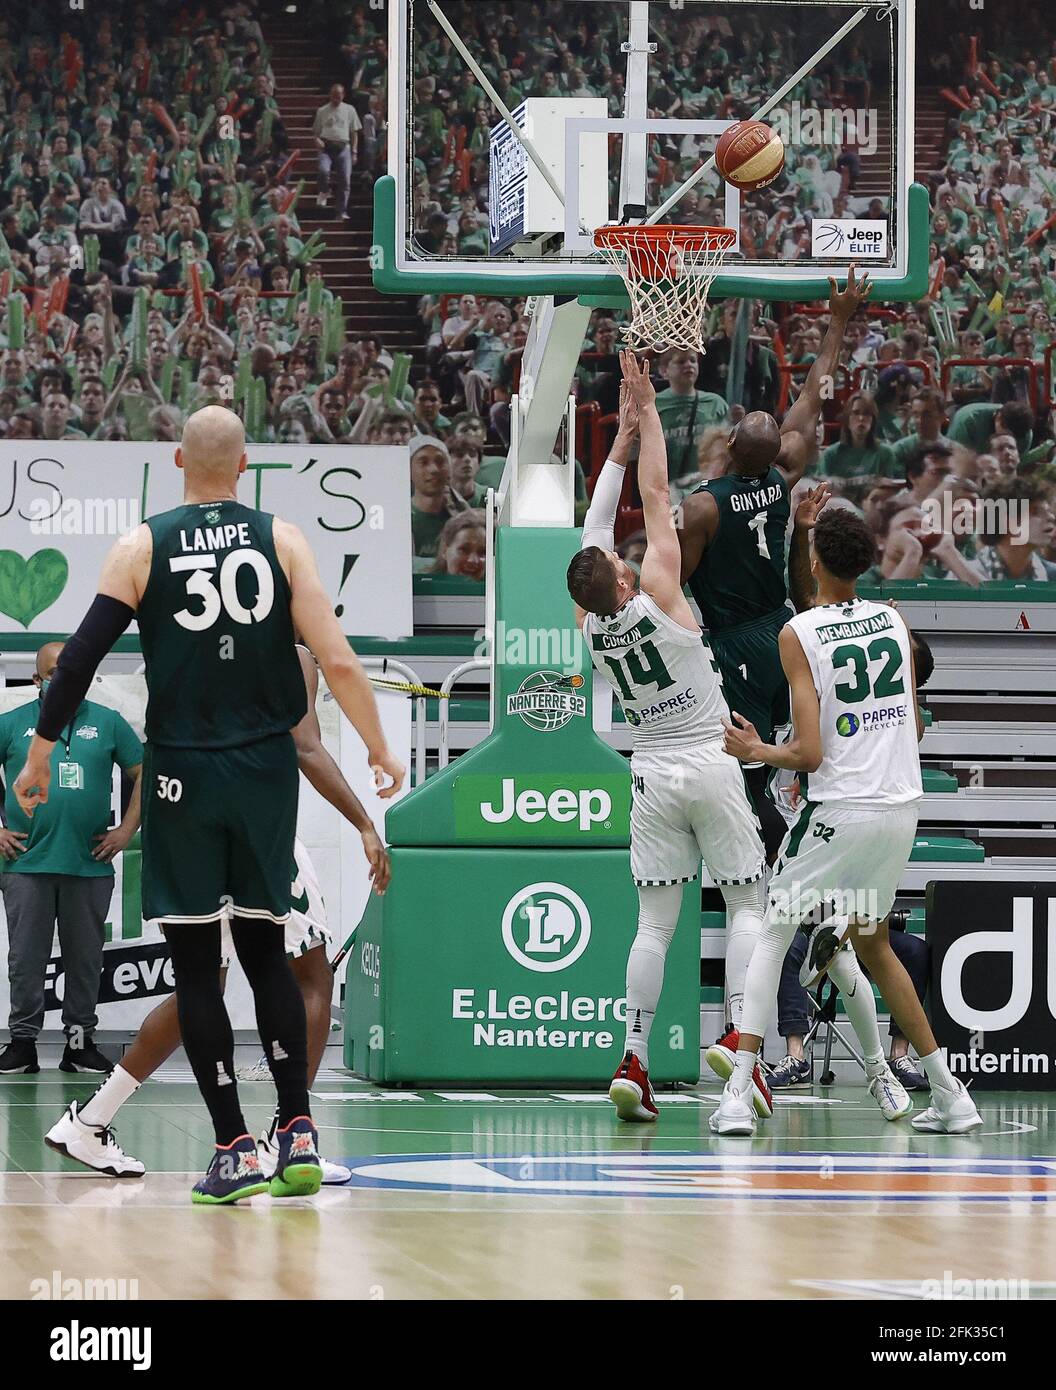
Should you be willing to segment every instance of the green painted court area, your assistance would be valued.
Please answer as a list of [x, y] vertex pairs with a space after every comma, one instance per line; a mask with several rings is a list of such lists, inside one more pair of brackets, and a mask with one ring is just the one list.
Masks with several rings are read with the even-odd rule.
[[[170, 1070], [144, 1086], [117, 1119], [119, 1142], [148, 1165], [145, 1179], [119, 1181], [96, 1177], [46, 1149], [40, 1137], [68, 1100], [87, 1097], [94, 1087], [49, 1074], [0, 1082], [0, 1298], [32, 1298], [42, 1279], [135, 1280], [139, 1298], [731, 1298], [933, 1298], [957, 1280], [1016, 1280], [1020, 1297], [1056, 1297], [1052, 1252], [1056, 1231], [1056, 1110], [1050, 1093], [980, 1094], [983, 1130], [964, 1138], [919, 1136], [906, 1121], [888, 1125], [862, 1087], [847, 1086], [789, 1094], [754, 1141], [715, 1138], [706, 1126], [720, 1089], [706, 1085], [661, 1094], [661, 1122], [649, 1128], [620, 1126], [602, 1092], [473, 1092], [370, 1088], [334, 1070], [320, 1075], [312, 1097], [324, 1153], [354, 1169], [350, 1185], [324, 1189], [317, 1198], [278, 1202], [264, 1196], [222, 1211], [193, 1208], [188, 1194], [208, 1155], [211, 1131], [188, 1071]], [[272, 1089], [267, 1083], [241, 1083], [248, 1121], [262, 1129], [270, 1116]]]

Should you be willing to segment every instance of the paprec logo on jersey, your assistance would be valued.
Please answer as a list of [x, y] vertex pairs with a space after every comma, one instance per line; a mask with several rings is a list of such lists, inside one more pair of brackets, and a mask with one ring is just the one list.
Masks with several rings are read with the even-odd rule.
[[507, 697], [507, 714], [517, 714], [527, 726], [537, 731], [552, 731], [564, 727], [575, 717], [583, 717], [586, 713], [586, 697], [578, 693], [584, 685], [584, 677], [580, 674], [564, 675], [558, 671], [546, 670], [532, 673], [521, 684], [517, 692]]
[[524, 887], [509, 900], [502, 916], [502, 934], [504, 945], [512, 958], [530, 970], [542, 973], [553, 973], [567, 968], [582, 956], [590, 940], [591, 920], [586, 904], [578, 894], [564, 885], [553, 882], [539, 882]]
[[836, 730], [839, 736], [844, 737], [850, 737], [856, 734], [860, 728], [860, 722], [856, 715], [845, 713], [838, 716], [836, 723]]

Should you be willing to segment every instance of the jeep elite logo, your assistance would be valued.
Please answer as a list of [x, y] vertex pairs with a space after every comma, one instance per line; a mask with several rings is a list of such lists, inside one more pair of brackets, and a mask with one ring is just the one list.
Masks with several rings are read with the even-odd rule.
[[508, 953], [518, 963], [535, 972], [550, 973], [566, 969], [581, 957], [589, 942], [591, 929], [589, 912], [582, 898], [572, 890], [558, 883], [542, 882], [527, 886], [509, 900], [502, 917], [502, 938]]
[[507, 715], [518, 714], [527, 726], [537, 731], [552, 731], [564, 727], [575, 717], [583, 717], [586, 713], [586, 697], [579, 693], [585, 682], [582, 674], [564, 675], [552, 669], [533, 673], [524, 680], [516, 693], [507, 697]]

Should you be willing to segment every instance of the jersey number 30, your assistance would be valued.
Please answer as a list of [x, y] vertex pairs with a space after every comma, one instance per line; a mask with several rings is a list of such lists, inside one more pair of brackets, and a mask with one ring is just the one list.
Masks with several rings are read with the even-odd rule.
[[[175, 621], [189, 631], [202, 631], [211, 627], [223, 612], [236, 623], [245, 624], [262, 621], [272, 609], [274, 598], [274, 578], [268, 561], [260, 552], [249, 549], [238, 549], [227, 554], [215, 575], [208, 572], [217, 568], [217, 557], [213, 554], [175, 556], [170, 558], [170, 570], [174, 573], [190, 571], [186, 580], [187, 595], [201, 600], [201, 610], [195, 613], [189, 606], [173, 614]], [[257, 598], [250, 609], [243, 605], [237, 593], [237, 575], [242, 566], [252, 567], [257, 579]]]

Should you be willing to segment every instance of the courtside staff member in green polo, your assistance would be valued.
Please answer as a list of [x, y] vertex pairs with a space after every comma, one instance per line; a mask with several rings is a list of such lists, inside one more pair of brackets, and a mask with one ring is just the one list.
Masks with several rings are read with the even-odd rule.
[[[0, 1072], [38, 1072], [36, 1041], [44, 1021], [45, 977], [57, 921], [64, 975], [62, 1023], [68, 1040], [59, 1069], [72, 1072], [109, 1072], [114, 1064], [96, 1048], [93, 1038], [100, 981], [105, 922], [114, 886], [113, 856], [126, 847], [139, 825], [143, 746], [132, 728], [117, 711], [83, 699], [56, 743], [51, 757], [52, 795], [32, 820], [23, 813], [11, 789], [25, 761], [39, 713], [38, 704], [26, 704], [0, 716], [0, 754], [6, 791], [4, 826], [0, 831], [0, 881], [7, 920], [11, 1040], [0, 1056]], [[113, 767], [115, 763], [134, 781], [133, 792], [119, 827], [109, 831]], [[54, 641], [39, 649], [34, 680], [43, 699], [64, 644]]]

